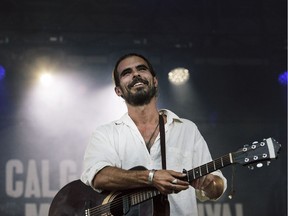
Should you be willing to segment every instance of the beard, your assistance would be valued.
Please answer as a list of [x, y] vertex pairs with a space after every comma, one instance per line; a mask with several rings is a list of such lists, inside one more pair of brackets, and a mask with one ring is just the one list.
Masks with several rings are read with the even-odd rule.
[[157, 92], [157, 86], [156, 88], [154, 84], [152, 85], [150, 85], [147, 81], [141, 80], [138, 79], [132, 82], [131, 86], [133, 86], [133, 83], [135, 82], [142, 81], [140, 82], [148, 84], [148, 89], [143, 87], [139, 88], [137, 88], [135, 93], [132, 93], [131, 91], [128, 90], [130, 89], [129, 87], [127, 92], [121, 87], [123, 94], [123, 98], [126, 102], [127, 103], [134, 106], [140, 106], [148, 104], [151, 100], [152, 98], [156, 96]]

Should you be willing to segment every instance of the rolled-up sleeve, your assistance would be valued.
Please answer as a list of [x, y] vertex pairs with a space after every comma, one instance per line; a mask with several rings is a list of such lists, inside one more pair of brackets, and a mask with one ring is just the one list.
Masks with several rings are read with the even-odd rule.
[[114, 136], [109, 131], [110, 127], [98, 127], [93, 133], [89, 141], [84, 154], [83, 171], [81, 177], [81, 181], [87, 185], [89, 185], [97, 191], [97, 185], [95, 189], [93, 186], [93, 180], [96, 174], [102, 169], [107, 166], [115, 166], [120, 167], [120, 161], [114, 145], [115, 144], [112, 138]]

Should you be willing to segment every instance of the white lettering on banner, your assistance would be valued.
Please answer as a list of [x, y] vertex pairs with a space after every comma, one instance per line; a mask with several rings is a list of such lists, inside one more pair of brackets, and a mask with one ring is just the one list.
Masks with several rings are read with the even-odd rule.
[[39, 209], [38, 211], [37, 206], [37, 204], [33, 203], [27, 203], [25, 206], [25, 216], [47, 216], [49, 211], [50, 204], [40, 204]]
[[[239, 203], [235, 204], [235, 207], [234, 209], [233, 208], [234, 205], [230, 205], [229, 203], [218, 203], [212, 204], [208, 203], [204, 204], [200, 203], [198, 205], [198, 210], [199, 216], [243, 216], [243, 205]], [[232, 213], [233, 212], [235, 213]]]
[[49, 160], [42, 160], [41, 163], [37, 163], [36, 160], [29, 160], [26, 169], [23, 163], [19, 160], [15, 159], [12, 159], [6, 162], [6, 194], [11, 197], [16, 198], [23, 196], [26, 198], [53, 198], [57, 191], [65, 185], [73, 180], [77, 179], [77, 166], [75, 161], [69, 160], [64, 160], [60, 162], [59, 167], [59, 175], [56, 175], [59, 179], [59, 188], [56, 190], [50, 190], [50, 182], [51, 176], [53, 179], [56, 177], [51, 175], [50, 168], [50, 164]]
[[29, 197], [33, 197], [40, 198], [41, 196], [40, 190], [40, 186], [39, 177], [37, 172], [36, 161], [34, 160], [29, 160], [28, 162], [27, 175], [25, 189], [24, 197], [29, 198]]
[[23, 193], [23, 182], [19, 181], [16, 181], [14, 177], [14, 174], [23, 174], [23, 165], [21, 161], [17, 160], [9, 160], [6, 165], [6, 193], [8, 196], [16, 198], [21, 196]]
[[239, 203], [237, 204], [235, 204], [235, 210], [236, 214], [234, 215], [239, 216], [243, 216], [244, 215], [243, 212], [243, 205]]
[[68, 183], [76, 179], [77, 178], [76, 174], [77, 170], [77, 167], [75, 162], [70, 160], [63, 160], [65, 161], [61, 161], [60, 166], [60, 186], [61, 188], [67, 184]]
[[42, 179], [42, 189], [43, 197], [54, 197], [57, 192], [54, 190], [50, 190], [50, 174], [50, 169], [49, 162], [48, 160], [44, 160], [40, 163], [42, 163], [42, 169], [41, 173]]

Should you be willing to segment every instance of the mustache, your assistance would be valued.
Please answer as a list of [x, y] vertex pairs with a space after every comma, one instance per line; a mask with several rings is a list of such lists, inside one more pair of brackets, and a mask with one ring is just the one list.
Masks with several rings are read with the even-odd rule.
[[135, 78], [134, 78], [132, 82], [127, 86], [130, 88], [132, 88], [136, 83], [140, 82], [147, 85], [150, 83], [148, 81], [141, 78], [142, 77], [137, 77]]

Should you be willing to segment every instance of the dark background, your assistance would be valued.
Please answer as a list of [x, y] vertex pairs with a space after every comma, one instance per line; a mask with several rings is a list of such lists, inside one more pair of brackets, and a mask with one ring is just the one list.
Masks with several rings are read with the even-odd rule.
[[[41, 160], [47, 160], [50, 164], [50, 173], [48, 177], [52, 188], [57, 191], [60, 187], [58, 170], [61, 160], [73, 160], [77, 166], [76, 178], [80, 176], [83, 153], [91, 131], [97, 125], [110, 120], [111, 112], [100, 117], [106, 109], [105, 103], [97, 99], [94, 104], [90, 104], [93, 95], [101, 94], [101, 89], [111, 84], [111, 73], [115, 60], [121, 55], [127, 52], [138, 52], [147, 56], [153, 63], [160, 81], [159, 106], [170, 109], [182, 117], [188, 118], [195, 122], [208, 143], [214, 158], [236, 150], [242, 146], [264, 138], [273, 137], [282, 144], [280, 156], [267, 167], [253, 171], [237, 166], [234, 184], [236, 193], [232, 201], [227, 198], [231, 185], [231, 167], [223, 170], [228, 180], [228, 193], [218, 203], [228, 203], [232, 210], [230, 215], [241, 216], [234, 213], [233, 205], [241, 202], [245, 216], [254, 216], [287, 215], [287, 76], [285, 84], [279, 83], [278, 77], [287, 70], [287, 45], [286, 0], [247, 0], [241, 1], [221, 0], [217, 1], [201, 0], [158, 1], [128, 0], [119, 1], [105, 0], [60, 0], [56, 1], [40, 0], [2, 0], [0, 4], [0, 64], [6, 69], [6, 76], [0, 83], [0, 108], [1, 180], [0, 215], [29, 215], [24, 213], [26, 203], [51, 203], [52, 197], [29, 198], [22, 196], [15, 198], [8, 196], [5, 190], [7, 186], [6, 171], [7, 161], [14, 159], [22, 161], [24, 168], [23, 175], [16, 175], [16, 179], [25, 181], [28, 161], [33, 159], [37, 164], [37, 168], [41, 174]], [[86, 90], [84, 96], [71, 89], [73, 107], [67, 107], [64, 102], [55, 109], [42, 105], [50, 119], [49, 124], [39, 125], [27, 98], [28, 93], [35, 82], [36, 76], [31, 67], [40, 59], [46, 63], [62, 69], [61, 73], [68, 77], [81, 80]], [[173, 87], [167, 79], [169, 70], [179, 66], [188, 68], [190, 72], [189, 82], [184, 86]], [[65, 123], [59, 127], [58, 121], [65, 119]], [[230, 216], [227, 212], [221, 211], [221, 215]], [[85, 96], [89, 102], [83, 105]], [[67, 114], [68, 110], [75, 112]]]

